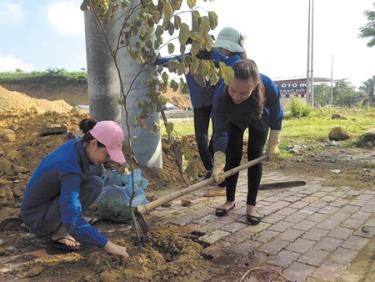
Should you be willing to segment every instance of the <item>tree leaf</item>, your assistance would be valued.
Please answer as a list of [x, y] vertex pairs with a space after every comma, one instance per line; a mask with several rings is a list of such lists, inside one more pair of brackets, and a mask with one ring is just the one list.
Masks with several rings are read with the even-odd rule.
[[177, 15], [174, 15], [174, 25], [176, 29], [179, 29], [181, 25], [181, 17]]
[[196, 0], [187, 0], [188, 7], [191, 9], [195, 7], [196, 3]]
[[170, 85], [170, 86], [173, 90], [174, 91], [176, 92], [177, 91], [179, 86], [177, 82], [175, 80], [171, 80]]
[[174, 25], [171, 21], [168, 29], [168, 33], [171, 35], [173, 35], [175, 30], [175, 29]]
[[192, 12], [192, 30], [197, 32], [199, 31], [200, 19], [200, 15], [199, 11], [195, 11], [197, 10], [193, 11]]
[[172, 43], [168, 43], [168, 53], [171, 54], [174, 52], [175, 48], [174, 44]]
[[210, 27], [212, 30], [216, 28], [218, 24], [218, 17], [216, 13], [212, 11], [208, 12], [208, 14]]
[[163, 72], [162, 75], [162, 79], [164, 83], [167, 82], [169, 77], [167, 73], [165, 72]]
[[234, 75], [234, 71], [233, 71], [232, 67], [226, 65], [225, 63], [221, 62], [219, 64], [219, 70], [220, 70], [219, 74], [222, 79], [223, 79], [226, 85], [229, 85], [230, 81], [232, 80]]
[[182, 23], [180, 27], [179, 39], [180, 43], [180, 44], [184, 44], [185, 45], [190, 35], [190, 32], [189, 27], [186, 23]]
[[169, 1], [164, 1], [163, 9], [163, 13], [166, 20], [167, 19], [168, 21], [172, 18], [173, 14], [173, 10], [171, 4], [170, 5]]

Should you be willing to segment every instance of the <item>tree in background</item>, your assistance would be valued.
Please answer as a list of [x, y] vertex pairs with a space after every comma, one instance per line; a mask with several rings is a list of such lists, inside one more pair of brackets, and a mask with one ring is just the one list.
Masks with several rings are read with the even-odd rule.
[[360, 89], [368, 94], [368, 105], [371, 106], [375, 106], [375, 101], [374, 97], [375, 93], [375, 74], [373, 77], [362, 83], [364, 84], [360, 87]]
[[314, 85], [314, 101], [315, 107], [319, 107], [324, 106], [330, 104], [330, 101], [331, 87], [325, 84], [322, 84], [318, 85]]
[[[369, 40], [369, 42], [367, 44], [368, 47], [374, 47], [375, 45], [375, 10], [368, 10], [364, 12], [364, 15], [367, 17], [368, 23], [364, 26], [360, 28], [360, 32], [359, 36], [362, 38], [368, 38]], [[375, 2], [373, 3], [374, 7], [375, 7]]]
[[348, 107], [352, 107], [358, 105], [364, 98], [365, 94], [362, 92], [358, 92], [345, 80], [339, 80], [338, 82], [337, 80], [333, 89], [333, 100], [335, 105]]

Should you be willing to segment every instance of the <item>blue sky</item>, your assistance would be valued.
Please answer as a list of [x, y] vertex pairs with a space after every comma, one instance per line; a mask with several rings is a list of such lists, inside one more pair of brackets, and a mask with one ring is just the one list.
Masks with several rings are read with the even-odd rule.
[[[49, 68], [64, 68], [70, 70], [79, 70], [86, 67], [83, 13], [78, 9], [82, 0], [0, 0], [0, 71], [18, 68], [29, 70], [43, 70]], [[219, 17], [219, 27], [212, 33], [217, 34], [220, 29], [226, 26], [231, 26], [239, 30], [246, 36], [245, 47], [249, 56], [256, 61], [261, 71], [274, 79], [300, 77], [306, 75], [307, 33], [307, 12], [308, 0], [218, 0], [211, 2], [198, 1], [199, 5], [208, 10], [215, 10]], [[331, 69], [331, 55], [334, 59], [334, 79], [347, 78], [355, 86], [359, 86], [361, 82], [375, 75], [375, 48], [366, 48], [366, 40], [358, 38], [359, 29], [366, 21], [363, 11], [373, 9], [374, 0], [315, 0], [315, 27], [314, 75], [330, 77]]]
[[37, 0], [0, 0], [0, 36], [1, 40], [0, 49], [0, 70], [8, 70], [13, 67], [18, 67], [24, 69], [46, 69], [50, 67], [65, 68], [71, 70], [78, 70], [86, 65], [85, 52], [84, 31], [83, 14], [79, 9], [80, 1], [72, 0], [57, 1]]

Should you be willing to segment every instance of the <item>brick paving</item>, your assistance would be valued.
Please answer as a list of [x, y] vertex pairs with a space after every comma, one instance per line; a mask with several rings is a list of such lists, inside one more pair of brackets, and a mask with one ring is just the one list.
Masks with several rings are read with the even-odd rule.
[[[204, 250], [204, 256], [210, 260], [213, 265], [229, 254], [236, 257], [235, 263], [242, 260], [260, 265], [268, 265], [280, 268], [284, 274], [292, 281], [334, 281], [347, 275], [345, 272], [360, 251], [375, 235], [375, 191], [357, 191], [348, 187], [337, 187], [321, 186], [319, 180], [307, 182], [307, 186], [273, 190], [261, 190], [258, 194], [258, 211], [264, 215], [261, 223], [256, 226], [248, 225], [245, 215], [247, 186], [245, 174], [241, 174], [238, 183], [236, 198], [236, 206], [227, 216], [219, 218], [214, 215], [215, 208], [225, 202], [225, 197], [205, 198], [201, 196], [211, 187], [196, 192], [188, 197], [192, 202], [192, 207], [182, 207], [179, 200], [175, 201], [170, 208], [160, 207], [151, 214], [157, 218], [158, 225], [168, 223], [189, 227], [204, 234], [197, 240], [208, 246]], [[277, 172], [264, 174], [263, 181], [268, 182], [292, 180], [287, 176]], [[216, 273], [211, 279], [217, 279], [220, 273]]]

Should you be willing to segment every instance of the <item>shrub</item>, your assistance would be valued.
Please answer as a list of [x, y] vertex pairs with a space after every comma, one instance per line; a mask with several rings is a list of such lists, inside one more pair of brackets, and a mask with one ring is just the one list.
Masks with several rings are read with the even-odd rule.
[[298, 118], [302, 117], [306, 117], [310, 115], [312, 111], [312, 108], [299, 98], [298, 97], [294, 97], [290, 103], [288, 107], [291, 116], [294, 117]]

